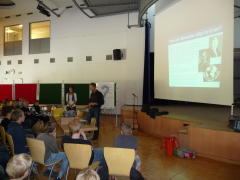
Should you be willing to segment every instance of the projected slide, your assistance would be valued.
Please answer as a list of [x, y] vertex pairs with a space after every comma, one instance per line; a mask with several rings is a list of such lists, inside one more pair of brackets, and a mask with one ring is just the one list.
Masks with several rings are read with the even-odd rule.
[[222, 58], [222, 51], [223, 29], [223, 25], [220, 25], [194, 32], [177, 37], [173, 39], [169, 40], [168, 50], [169, 68], [169, 87], [196, 87], [215, 88], [219, 88], [221, 84], [221, 68], [223, 59]]

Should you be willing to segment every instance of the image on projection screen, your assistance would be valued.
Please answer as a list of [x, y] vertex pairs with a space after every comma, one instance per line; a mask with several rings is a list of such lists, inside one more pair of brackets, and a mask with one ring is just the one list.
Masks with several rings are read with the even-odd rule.
[[215, 88], [219, 88], [221, 84], [221, 67], [223, 62], [222, 55], [223, 28], [222, 25], [218, 25], [213, 27], [207, 28], [199, 31], [186, 34], [169, 40], [168, 50], [169, 70], [169, 87], [194, 87]]

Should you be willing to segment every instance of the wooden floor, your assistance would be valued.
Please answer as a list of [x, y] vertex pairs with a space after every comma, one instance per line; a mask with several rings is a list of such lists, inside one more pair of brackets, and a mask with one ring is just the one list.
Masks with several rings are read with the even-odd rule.
[[[142, 172], [146, 180], [240, 180], [240, 166], [219, 162], [212, 160], [204, 158], [198, 157], [194, 160], [182, 159], [175, 157], [167, 157], [165, 154], [163, 149], [161, 149], [161, 140], [136, 131], [134, 133], [137, 137], [139, 141], [139, 153], [142, 160]], [[119, 129], [115, 127], [114, 117], [110, 116], [103, 116], [101, 120], [100, 136], [98, 140], [93, 142], [95, 147], [99, 147], [112, 146], [115, 136], [119, 133]], [[74, 174], [71, 170], [70, 173], [69, 180], [74, 180]], [[60, 129], [58, 129], [58, 135], [61, 135], [62, 133]], [[45, 180], [46, 178], [41, 177], [41, 180]]]

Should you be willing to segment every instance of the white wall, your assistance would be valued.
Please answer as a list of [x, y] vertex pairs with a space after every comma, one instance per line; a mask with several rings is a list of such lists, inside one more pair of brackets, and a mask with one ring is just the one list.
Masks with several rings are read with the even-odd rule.
[[[29, 55], [28, 51], [29, 47], [28, 38], [29, 40], [29, 22], [39, 21], [48, 19], [44, 16], [39, 14], [34, 14], [29, 16], [23, 15], [20, 17], [15, 17], [5, 20], [0, 20], [0, 35], [3, 36], [3, 26], [18, 24], [23, 24], [23, 54], [20, 56], [3, 56], [3, 37], [0, 37], [1, 41], [0, 46], [0, 59], [1, 63], [0, 70], [0, 83], [4, 83], [21, 82], [18, 78], [23, 78], [24, 83], [60, 83], [63, 81], [69, 83], [84, 83], [102, 81], [110, 81], [117, 82], [117, 94], [118, 106], [125, 104], [132, 104], [131, 94], [136, 93], [139, 97], [138, 102], [141, 103], [142, 99], [143, 73], [144, 51], [144, 28], [127, 28], [127, 14], [94, 19], [90, 19], [85, 16], [78, 10], [74, 8], [67, 11], [59, 18], [51, 16], [51, 53], [45, 54]], [[115, 48], [127, 49], [127, 56], [126, 60], [120, 61], [106, 61], [105, 56], [112, 53]], [[16, 70], [16, 74], [6, 76], [3, 72], [13, 68]], [[89, 55], [94, 57], [92, 62], [86, 62], [85, 57]], [[56, 63], [50, 65], [49, 60], [52, 56], [56, 58]], [[73, 63], [67, 63], [67, 57], [74, 57]], [[18, 66], [17, 62], [19, 59], [23, 60], [23, 64]], [[41, 63], [37, 64], [33, 63], [37, 57]], [[12, 65], [7, 65], [7, 60], [12, 60]], [[135, 18], [137, 22], [137, 14]]]

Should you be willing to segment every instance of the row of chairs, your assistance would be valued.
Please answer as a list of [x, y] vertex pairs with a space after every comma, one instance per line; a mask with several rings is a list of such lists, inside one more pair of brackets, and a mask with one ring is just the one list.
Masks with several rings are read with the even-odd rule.
[[[115, 176], [120, 176], [129, 177], [131, 168], [133, 164], [135, 156], [135, 151], [132, 149], [115, 148], [109, 147], [104, 147], [104, 156], [109, 170], [109, 174]], [[69, 162], [69, 167], [66, 176], [66, 180], [68, 176], [69, 169], [73, 169], [77, 170], [84, 171], [88, 169], [92, 169], [96, 170], [100, 162], [96, 162], [89, 166], [89, 162], [91, 157], [92, 151], [92, 147], [89, 145], [78, 144], [64, 143], [64, 152], [65, 152]], [[32, 157], [34, 162], [46, 166], [44, 167], [52, 166], [50, 175], [49, 176], [49, 180], [51, 176], [52, 171], [55, 166], [59, 161], [49, 164], [44, 163], [45, 150], [45, 146], [43, 141], [31, 138], [27, 138], [27, 143]]]
[[[133, 164], [135, 157], [135, 151], [132, 149], [115, 148], [111, 147], [104, 147], [104, 157], [106, 161], [110, 175], [114, 176], [118, 176], [129, 177], [131, 168]], [[92, 147], [89, 145], [65, 143], [64, 146], [64, 152], [65, 152], [69, 162], [69, 167], [66, 176], [66, 180], [68, 176], [69, 169], [73, 169], [77, 170], [84, 171], [88, 169], [97, 169], [99, 162], [93, 163], [90, 167], [89, 165], [90, 157], [91, 159]], [[36, 139], [31, 138], [27, 138], [27, 144], [29, 148], [32, 158], [35, 163], [40, 164], [46, 167], [51, 166], [51, 171], [48, 178], [50, 180], [52, 172], [54, 168], [61, 161], [55, 161], [57, 162], [47, 164], [44, 162], [45, 152], [45, 145], [43, 141]], [[0, 131], [2, 136], [2, 132], [5, 133], [5, 145], [7, 139], [8, 145], [12, 155], [14, 155], [14, 145], [13, 140], [11, 135], [5, 132], [3, 127], [0, 125]], [[31, 170], [34, 168], [32, 164]]]

